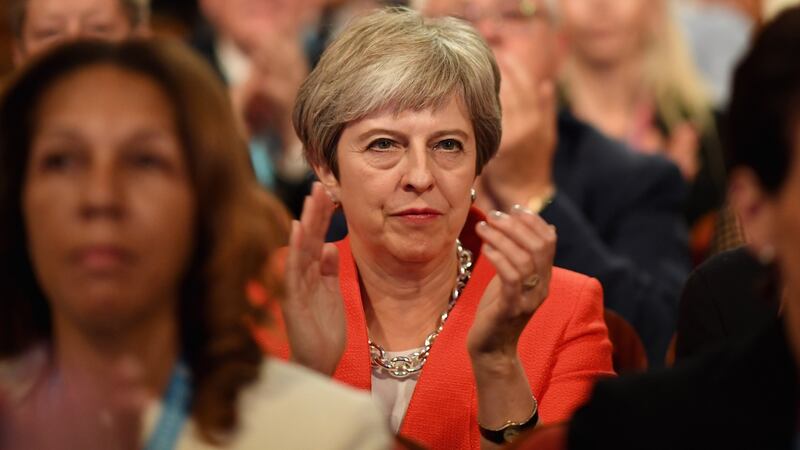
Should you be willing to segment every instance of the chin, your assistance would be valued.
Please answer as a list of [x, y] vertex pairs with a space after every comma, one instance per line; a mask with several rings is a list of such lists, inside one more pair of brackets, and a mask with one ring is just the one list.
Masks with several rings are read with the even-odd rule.
[[434, 241], [429, 238], [423, 238], [415, 239], [415, 236], [409, 236], [404, 239], [392, 243], [389, 247], [391, 253], [398, 259], [411, 263], [424, 263], [432, 260], [439, 256], [444, 251], [448, 251], [454, 244], [455, 238], [446, 242], [440, 239]]
[[139, 317], [146, 315], [145, 311], [150, 308], [134, 292], [131, 288], [124, 289], [120, 287], [116, 288], [107, 285], [103, 286], [94, 286], [71, 295], [71, 301], [65, 302], [64, 309], [69, 309], [82, 327], [98, 332], [118, 330], [125, 327], [129, 323], [137, 321]]

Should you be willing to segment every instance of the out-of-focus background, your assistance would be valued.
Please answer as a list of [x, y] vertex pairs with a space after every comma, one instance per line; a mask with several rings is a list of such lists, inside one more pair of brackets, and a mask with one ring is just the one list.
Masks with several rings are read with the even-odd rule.
[[[759, 28], [782, 9], [800, 0], [642, 0], [555, 0], [134, 0], [150, 3], [152, 34], [185, 41], [206, 60], [229, 89], [230, 99], [246, 140], [254, 172], [263, 188], [275, 194], [297, 218], [314, 177], [303, 157], [303, 147], [293, 129], [291, 115], [297, 90], [328, 44], [351, 18], [380, 6], [399, 5], [429, 9], [431, 14], [454, 14], [474, 23], [501, 60], [516, 61], [504, 67], [523, 67], [529, 59], [537, 62], [523, 71], [524, 82], [503, 75], [504, 87], [518, 95], [534, 93], [541, 77], [558, 88], [558, 99], [550, 106], [601, 131], [591, 148], [612, 147], [647, 155], [638, 160], [666, 168], [666, 183], [650, 188], [648, 172], [631, 174], [631, 189], [642, 189], [641, 212], [622, 205], [601, 205], [604, 195], [583, 195], [607, 191], [610, 182], [619, 181], [626, 160], [582, 172], [570, 159], [547, 158], [554, 152], [569, 153], [552, 143], [535, 149], [537, 139], [520, 139], [524, 164], [553, 169], [544, 171], [562, 199], [572, 196], [574, 223], [568, 227], [558, 223], [559, 241], [570, 242], [572, 251], [557, 253], [556, 264], [598, 278], [603, 284], [607, 306], [628, 301], [632, 291], [642, 293], [642, 303], [676, 305], [688, 271], [711, 257], [745, 243], [746, 233], [726, 201], [727, 180], [722, 145], [732, 70]], [[14, 0], [0, 0], [0, 82], [14, 70], [14, 41], [7, 18]], [[667, 312], [650, 360], [659, 365], [675, 325]], [[26, 0], [50, 22], [49, 7], [87, 6], [85, 0]], [[508, 120], [520, 130], [504, 125], [504, 142], [508, 136], [537, 136], [532, 120]], [[533, 32], [542, 28], [504, 29], [513, 45], [497, 45], [499, 30], [509, 23], [545, 24], [546, 34]], [[347, 233], [343, 214], [336, 214], [327, 239], [337, 240]], [[537, 101], [521, 100], [516, 114], [539, 114]], [[569, 127], [557, 126], [558, 140], [572, 146]], [[488, 211], [500, 206], [480, 203], [490, 195], [479, 196], [476, 205]], [[602, 249], [589, 258], [576, 249]], [[18, 54], [34, 57], [30, 44]], [[504, 119], [514, 114], [515, 108], [504, 108]], [[125, 28], [134, 35], [146, 27], [129, 27]], [[97, 27], [88, 27], [88, 37], [96, 37]], [[482, 173], [482, 181], [491, 179], [492, 169]], [[30, 41], [37, 33], [24, 34], [22, 41]], [[560, 231], [584, 229], [572, 236]], [[639, 216], [658, 219], [640, 223]], [[559, 184], [558, 173], [570, 182]], [[638, 328], [649, 332], [654, 327], [643, 325]], [[520, 169], [513, 165], [496, 171]], [[525, 198], [540, 199], [525, 191]]]
[[[3, 20], [0, 26], [0, 73], [7, 73], [11, 68], [11, 37], [7, 21]], [[5, 1], [0, 4], [0, 14], [3, 18], [8, 16], [8, 5]]]
[[[152, 24], [158, 33], [172, 35], [183, 38], [188, 37], [191, 33], [193, 28], [198, 22], [198, 8], [196, 0], [151, 0], [151, 5], [153, 9]], [[0, 24], [0, 74], [5, 75], [12, 70], [12, 47], [11, 34], [7, 20], [10, 3], [8, 0], [1, 0], [0, 5], [0, 16], [2, 20]]]
[[[157, 33], [173, 35], [177, 37], [188, 38], [192, 35], [192, 31], [197, 27], [200, 21], [200, 13], [196, 0], [150, 0], [153, 11], [152, 24]], [[700, 0], [710, 3], [728, 3], [748, 13], [753, 17], [758, 17], [761, 21], [771, 16], [781, 9], [789, 5], [798, 3], [798, 0]], [[3, 0], [0, 4], [0, 15], [3, 19], [0, 23], [0, 75], [7, 75], [12, 68], [12, 55], [11, 36], [7, 20], [9, 4], [9, 0]], [[406, 3], [416, 8], [422, 6], [426, 0], [414, 0]], [[359, 1], [344, 0], [336, 0], [328, 3], [363, 3]], [[690, 0], [677, 0], [681, 2]]]

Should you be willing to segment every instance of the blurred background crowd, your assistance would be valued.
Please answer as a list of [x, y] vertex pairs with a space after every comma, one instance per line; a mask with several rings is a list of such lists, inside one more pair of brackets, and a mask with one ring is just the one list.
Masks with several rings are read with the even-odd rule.
[[[504, 145], [520, 149], [496, 160], [483, 177], [477, 205], [486, 210], [505, 206], [502, 196], [510, 191], [536, 198], [547, 183], [555, 185], [558, 200], [542, 214], [561, 231], [556, 264], [600, 279], [604, 287], [606, 305], [638, 330], [651, 364], [662, 365], [662, 356], [674, 350], [675, 306], [689, 271], [713, 255], [742, 245], [745, 237], [741, 224], [725, 200], [727, 177], [721, 139], [733, 70], [755, 30], [792, 0], [738, 0], [590, 1], [566, 0], [543, 2], [555, 11], [547, 38], [534, 33], [528, 40], [530, 47], [510, 50], [511, 65], [527, 51], [532, 55], [522, 79], [506, 75], [504, 89], [517, 95], [506, 93]], [[384, 0], [235, 0], [153, 1], [149, 6], [148, 33], [186, 42], [207, 60], [227, 86], [244, 135], [249, 141], [250, 159], [260, 184], [281, 199], [292, 215], [298, 218], [313, 178], [290, 120], [295, 94], [328, 43], [354, 17], [379, 6], [396, 5], [437, 9], [437, 2]], [[8, 74], [38, 47], [61, 38], [113, 35], [121, 24], [91, 23], [92, 10], [102, 11], [104, 2], [31, 0], [25, 28], [15, 31], [13, 21], [3, 21], [0, 31], [0, 74]], [[558, 136], [547, 151], [529, 151], [536, 132], [530, 104], [537, 101], [534, 85], [543, 80], [555, 81], [555, 110], [559, 113]], [[485, 37], [506, 52], [496, 22], [467, 17], [479, 26]], [[327, 238], [337, 240], [347, 233], [342, 214], [335, 214]], [[574, 129], [571, 118], [592, 126], [604, 136], [596, 138]], [[614, 157], [616, 147], [657, 158]], [[13, 17], [14, 0], [2, 4], [4, 17]], [[479, 2], [486, 11], [496, 7], [502, 21], [504, 5]], [[679, 178], [660, 163], [667, 159], [681, 173]], [[516, 173], [523, 185], [515, 185], [508, 173]]]
[[[109, 0], [2, 0], [0, 31], [0, 84], [52, 46], [79, 37], [121, 40], [130, 37], [159, 37], [188, 44], [211, 68], [223, 85], [235, 115], [235, 129], [247, 144], [248, 160], [261, 187], [281, 201], [291, 217], [300, 218], [311, 197], [323, 195], [314, 190], [315, 173], [307, 160], [306, 136], [297, 136], [299, 116], [293, 116], [298, 93], [327, 48], [352, 19], [382, 6], [406, 6], [435, 16], [456, 15], [472, 24], [492, 49], [500, 72], [503, 134], [498, 153], [476, 181], [474, 205], [484, 211], [509, 211], [520, 202], [558, 230], [553, 264], [598, 279], [603, 289], [604, 318], [613, 348], [613, 368], [618, 374], [674, 365], [737, 335], [746, 335], [778, 315], [781, 300], [758, 303], [750, 300], [762, 296], [756, 278], [772, 272], [777, 252], [743, 180], [732, 177], [726, 149], [732, 126], [729, 119], [734, 71], [759, 29], [796, 0]], [[343, 212], [331, 210], [331, 222], [325, 233], [327, 241], [337, 241], [349, 233]], [[118, 1], [125, 5], [126, 17], [119, 16]], [[716, 300], [743, 297], [742, 303]]]

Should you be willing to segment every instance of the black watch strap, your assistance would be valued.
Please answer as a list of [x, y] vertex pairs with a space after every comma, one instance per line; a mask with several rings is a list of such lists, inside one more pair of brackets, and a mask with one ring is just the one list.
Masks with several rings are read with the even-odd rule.
[[527, 421], [520, 423], [510, 422], [498, 429], [488, 429], [479, 425], [479, 430], [482, 437], [491, 442], [498, 444], [502, 444], [512, 442], [521, 434], [527, 430], [534, 428], [537, 424], [539, 419], [537, 406], [535, 408], [533, 414]]

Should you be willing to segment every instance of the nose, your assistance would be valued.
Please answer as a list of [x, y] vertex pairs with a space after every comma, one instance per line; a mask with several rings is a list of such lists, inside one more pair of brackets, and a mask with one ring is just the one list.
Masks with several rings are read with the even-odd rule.
[[83, 36], [83, 32], [81, 24], [79, 20], [70, 20], [66, 25], [63, 35], [63, 40], [68, 41], [77, 40]]
[[410, 147], [406, 154], [406, 171], [403, 182], [404, 190], [420, 193], [426, 192], [432, 188], [434, 183], [434, 177], [431, 171], [431, 163], [429, 153], [423, 144]]
[[123, 195], [122, 188], [122, 180], [111, 162], [92, 162], [85, 172], [81, 193], [80, 210], [81, 217], [85, 220], [95, 220], [99, 219], [112, 220], [118, 220], [123, 216], [122, 199]]

